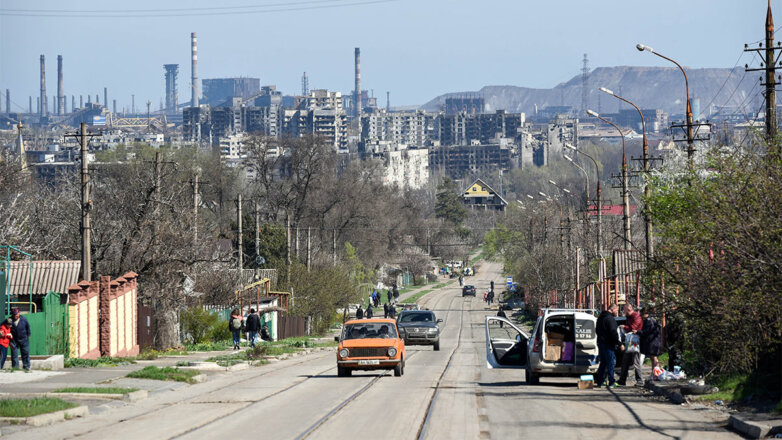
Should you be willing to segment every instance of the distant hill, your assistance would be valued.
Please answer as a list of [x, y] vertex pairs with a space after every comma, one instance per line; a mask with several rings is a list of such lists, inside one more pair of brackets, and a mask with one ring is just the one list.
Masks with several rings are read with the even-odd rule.
[[[641, 67], [619, 66], [596, 68], [590, 72], [588, 102], [591, 109], [605, 113], [615, 113], [621, 104], [626, 108], [631, 108], [617, 99], [598, 91], [598, 87], [605, 87], [625, 97], [644, 109], [662, 109], [671, 115], [680, 115], [684, 113], [684, 83], [682, 73], [676, 67]], [[745, 73], [743, 68], [714, 68], [690, 69], [686, 68], [689, 81], [691, 98], [700, 100], [700, 120], [709, 118], [709, 105], [743, 107], [746, 113], [756, 113], [762, 106], [761, 87], [758, 80], [760, 73]], [[581, 76], [577, 75], [568, 81], [549, 89], [537, 89], [515, 86], [486, 86], [479, 90], [451, 93], [439, 96], [420, 107], [429, 111], [439, 110], [447, 97], [468, 93], [479, 94], [485, 98], [488, 112], [503, 109], [509, 112], [524, 112], [529, 115], [534, 114], [536, 104], [539, 109], [548, 106], [568, 105], [580, 110], [582, 97]]]

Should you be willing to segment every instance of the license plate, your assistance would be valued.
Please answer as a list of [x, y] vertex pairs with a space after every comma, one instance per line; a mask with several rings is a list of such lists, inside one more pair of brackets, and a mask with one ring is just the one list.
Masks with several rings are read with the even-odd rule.
[[378, 360], [359, 360], [358, 363], [358, 365], [379, 365], [380, 361]]

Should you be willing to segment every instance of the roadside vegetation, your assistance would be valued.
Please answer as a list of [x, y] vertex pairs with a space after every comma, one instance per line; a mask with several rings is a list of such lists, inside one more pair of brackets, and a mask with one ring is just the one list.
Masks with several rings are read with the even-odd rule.
[[11, 399], [0, 399], [0, 417], [30, 417], [42, 414], [54, 412], [69, 409], [79, 405], [71, 402], [64, 401], [58, 398], [35, 398], [29, 399], [13, 398]]
[[67, 387], [54, 390], [53, 393], [77, 393], [100, 394], [126, 394], [140, 390], [137, 388], [113, 387]]
[[194, 377], [200, 373], [194, 370], [184, 370], [174, 367], [164, 367], [148, 366], [143, 369], [131, 372], [125, 377], [140, 379], [148, 379], [166, 381], [174, 381], [190, 383], [195, 383]]

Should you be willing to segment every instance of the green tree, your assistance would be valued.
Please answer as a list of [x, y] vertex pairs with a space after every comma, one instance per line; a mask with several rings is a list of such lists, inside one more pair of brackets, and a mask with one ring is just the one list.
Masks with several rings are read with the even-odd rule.
[[435, 209], [435, 216], [445, 220], [457, 226], [461, 224], [467, 217], [467, 210], [461, 199], [458, 188], [455, 182], [446, 176], [437, 189]]

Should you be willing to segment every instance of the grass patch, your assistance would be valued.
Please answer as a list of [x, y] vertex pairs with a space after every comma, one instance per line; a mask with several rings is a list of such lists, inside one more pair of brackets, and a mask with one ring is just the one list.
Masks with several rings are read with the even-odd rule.
[[140, 390], [137, 388], [111, 387], [67, 387], [55, 390], [53, 393], [79, 393], [102, 394], [126, 394]]
[[199, 352], [218, 351], [222, 351], [227, 350], [232, 348], [232, 342], [227, 340], [225, 341], [208, 342], [193, 344], [186, 344], [184, 349], [188, 352]]
[[158, 380], [167, 381], [174, 381], [190, 383], [196, 383], [192, 378], [200, 373], [195, 370], [183, 370], [173, 367], [167, 367], [159, 368], [155, 366], [148, 366], [144, 368], [130, 373], [126, 377], [132, 378]]
[[427, 294], [432, 292], [432, 289], [427, 289], [416, 293], [401, 302], [401, 303], [406, 304], [410, 304], [415, 303], [422, 297]]
[[77, 404], [64, 401], [58, 398], [35, 398], [31, 399], [4, 399], [0, 400], [0, 417], [28, 417], [69, 409], [78, 406]]
[[91, 368], [114, 367], [122, 365], [136, 364], [136, 359], [127, 357], [100, 357], [96, 359], [91, 359], [69, 358], [65, 360], [65, 367], [68, 368], [78, 367], [87, 368]]

